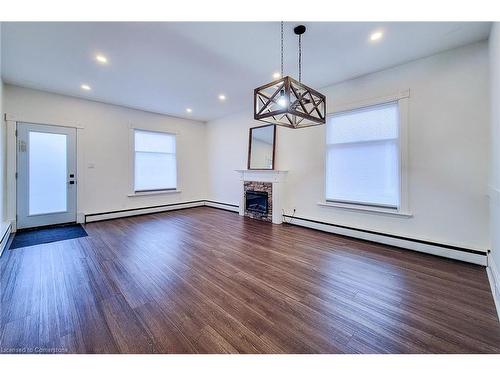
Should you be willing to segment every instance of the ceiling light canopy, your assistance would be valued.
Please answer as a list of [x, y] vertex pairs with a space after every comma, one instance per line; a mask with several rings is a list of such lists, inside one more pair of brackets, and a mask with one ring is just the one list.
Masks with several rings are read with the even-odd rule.
[[[326, 114], [326, 97], [317, 91], [305, 85], [301, 82], [302, 74], [301, 57], [302, 53], [301, 42], [302, 35], [306, 30], [306, 26], [300, 25], [294, 28], [294, 32], [298, 37], [298, 81], [288, 76], [283, 76], [283, 22], [281, 22], [281, 71], [275, 81], [269, 83], [259, 87], [254, 90], [254, 119], [295, 129], [300, 128], [318, 125], [325, 124]], [[272, 76], [276, 78], [277, 72]]]

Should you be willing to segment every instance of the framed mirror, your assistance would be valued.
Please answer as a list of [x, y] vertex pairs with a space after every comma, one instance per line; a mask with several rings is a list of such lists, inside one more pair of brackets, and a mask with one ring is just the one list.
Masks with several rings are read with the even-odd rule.
[[276, 135], [276, 126], [271, 124], [252, 128], [249, 131], [248, 167], [248, 169], [259, 170], [273, 170], [274, 168], [275, 147]]

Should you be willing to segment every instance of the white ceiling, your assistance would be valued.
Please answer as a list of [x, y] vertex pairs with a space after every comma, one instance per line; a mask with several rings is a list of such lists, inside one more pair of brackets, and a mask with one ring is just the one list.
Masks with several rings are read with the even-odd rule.
[[[116, 23], [50, 23], [3, 23], [2, 78], [8, 83], [161, 113], [200, 120], [215, 119], [248, 107], [252, 101], [253, 88], [272, 80], [272, 73], [280, 69], [280, 23], [256, 22], [244, 23], [210, 22], [185, 23], [179, 22], [151, 23], [128, 22]], [[307, 31], [303, 38], [303, 82], [317, 88], [473, 42], [487, 39], [491, 23], [459, 22], [344, 23], [306, 22]], [[291, 29], [299, 23], [285, 23], [285, 74], [297, 76], [297, 40]], [[384, 31], [384, 38], [376, 43], [368, 41], [370, 33], [380, 29]], [[108, 65], [100, 65], [95, 60], [96, 53], [101, 53], [109, 59]], [[88, 83], [93, 89], [87, 93], [79, 88], [82, 83]], [[219, 93], [224, 93], [228, 99], [222, 103], [218, 100]], [[187, 107], [194, 109], [190, 115], [184, 111]]]

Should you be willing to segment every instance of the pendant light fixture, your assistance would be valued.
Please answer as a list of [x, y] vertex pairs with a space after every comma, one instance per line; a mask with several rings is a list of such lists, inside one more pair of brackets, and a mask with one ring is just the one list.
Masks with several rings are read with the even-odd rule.
[[326, 104], [326, 97], [317, 91], [305, 85], [301, 82], [302, 76], [302, 51], [301, 38], [306, 30], [306, 26], [300, 25], [294, 28], [294, 32], [298, 37], [298, 81], [288, 76], [284, 76], [283, 67], [283, 22], [281, 22], [281, 78], [259, 87], [254, 90], [254, 119], [295, 129], [300, 128], [318, 125], [325, 124]]

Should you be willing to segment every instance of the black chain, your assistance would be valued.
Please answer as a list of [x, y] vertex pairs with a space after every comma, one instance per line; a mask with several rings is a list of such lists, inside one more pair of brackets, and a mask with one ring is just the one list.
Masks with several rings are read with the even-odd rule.
[[302, 72], [301, 65], [302, 52], [301, 45], [301, 35], [298, 36], [299, 40], [299, 46], [298, 61], [299, 77], [299, 82], [301, 82], [301, 76]]
[[[298, 79], [299, 77], [299, 82], [301, 82], [302, 72], [302, 52], [301, 35], [298, 35], [298, 46], [299, 44], [298, 53], [298, 66], [299, 74]], [[285, 22], [281, 21], [281, 68], [280, 66], [281, 79], [284, 75], [283, 63], [284, 49], [284, 44], [283, 40], [284, 30], [284, 23]]]
[[284, 76], [283, 62], [283, 58], [284, 52], [283, 54], [284, 49], [283, 44], [283, 33], [284, 35], [283, 28], [283, 21], [281, 21], [281, 66], [280, 71], [281, 75], [280, 79], [281, 78]]

